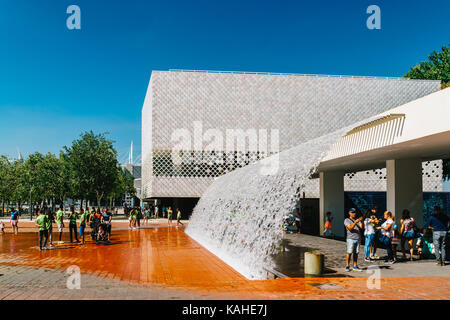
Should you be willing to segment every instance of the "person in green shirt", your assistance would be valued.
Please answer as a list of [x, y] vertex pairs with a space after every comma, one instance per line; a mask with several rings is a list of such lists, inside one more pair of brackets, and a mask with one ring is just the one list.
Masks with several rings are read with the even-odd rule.
[[59, 209], [56, 213], [56, 222], [58, 227], [59, 237], [59, 243], [63, 243], [62, 238], [63, 230], [64, 226], [64, 222], [63, 220], [64, 218], [63, 205], [61, 205], [60, 204]]
[[88, 212], [84, 212], [84, 211], [81, 207], [80, 212], [80, 222], [79, 233], [82, 238], [82, 242], [80, 243], [84, 244], [85, 242], [85, 230], [86, 224], [88, 220], [89, 215]]
[[[35, 221], [37, 228], [38, 226], [39, 232], [39, 250], [45, 250], [47, 249], [46, 244], [47, 246], [48, 236], [48, 231], [47, 227], [48, 223], [48, 219], [47, 215], [44, 214], [44, 209], [40, 209], [38, 212], [38, 216]], [[44, 239], [44, 245], [42, 242]]]
[[47, 218], [47, 225], [46, 225], [48, 232], [49, 237], [50, 247], [54, 247], [54, 245], [52, 241], [53, 240], [52, 235], [53, 224], [54, 220], [54, 216], [50, 208], [49, 207], [46, 211]]
[[180, 212], [179, 208], [176, 209], [177, 215], [177, 228], [179, 224], [184, 225], [181, 221], [181, 210]]
[[73, 205], [70, 206], [69, 221], [69, 226], [70, 242], [73, 243], [73, 239], [72, 232], [73, 232], [76, 242], [79, 242], [77, 232], [77, 214]]
[[170, 206], [169, 207], [167, 211], [168, 215], [168, 222], [169, 226], [172, 225], [172, 216], [173, 212]]

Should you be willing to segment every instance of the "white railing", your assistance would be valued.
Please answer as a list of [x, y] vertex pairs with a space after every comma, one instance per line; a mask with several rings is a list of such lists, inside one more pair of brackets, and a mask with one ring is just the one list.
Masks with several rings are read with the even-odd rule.
[[[236, 71], [229, 71], [207, 70], [199, 70], [177, 69], [169, 69], [169, 72], [182, 72], [205, 73], [209, 73], [232, 74], [241, 74], [264, 75], [273, 75], [292, 76], [296, 76], [319, 77], [323, 77], [346, 78], [355, 78], [378, 79], [385, 79], [408, 80], [412, 79], [401, 77], [392, 77], [370, 76], [365, 76], [343, 75], [337, 75], [315, 74], [310, 74], [288, 73], [284, 73], [262, 72]], [[423, 81], [429, 81], [428, 79]]]
[[336, 142], [322, 161], [326, 161], [375, 149], [394, 144], [397, 138], [402, 136], [405, 120], [405, 116], [396, 115], [392, 117], [383, 117], [387, 119], [381, 122], [373, 121], [374, 125], [365, 128], [361, 125], [361, 129], [354, 132], [351, 131]]

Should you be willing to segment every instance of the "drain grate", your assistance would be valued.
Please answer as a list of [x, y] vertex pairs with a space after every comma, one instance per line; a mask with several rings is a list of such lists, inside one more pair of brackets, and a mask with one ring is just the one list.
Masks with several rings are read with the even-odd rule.
[[345, 289], [345, 287], [339, 285], [334, 283], [307, 283], [310, 285], [315, 287], [319, 289], [328, 290], [341, 289]]

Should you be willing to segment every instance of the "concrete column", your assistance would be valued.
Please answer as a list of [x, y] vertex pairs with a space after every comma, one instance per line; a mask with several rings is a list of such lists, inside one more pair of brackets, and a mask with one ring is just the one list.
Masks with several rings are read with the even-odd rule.
[[336, 235], [342, 237], [344, 236], [344, 226], [343, 224], [345, 215], [344, 210], [344, 172], [338, 171], [334, 171], [330, 172], [320, 172], [320, 234], [323, 235], [324, 229], [324, 224], [326, 212], [331, 211], [333, 219], [332, 224], [332, 232]]
[[403, 159], [399, 160], [386, 160], [387, 186], [387, 210], [391, 211], [395, 216], [396, 223], [399, 223], [403, 209], [408, 209], [415, 220], [418, 226], [423, 226], [423, 197], [422, 174], [422, 163], [420, 159]]

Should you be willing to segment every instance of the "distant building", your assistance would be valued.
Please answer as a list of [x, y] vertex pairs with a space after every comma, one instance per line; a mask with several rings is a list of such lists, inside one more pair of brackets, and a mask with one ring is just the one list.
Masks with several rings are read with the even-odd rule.
[[141, 180], [142, 175], [141, 171], [141, 164], [133, 164], [133, 142], [131, 142], [131, 144], [128, 163], [123, 166], [134, 178], [134, 186], [136, 190], [136, 195], [134, 196], [129, 195], [125, 195], [125, 200], [127, 203], [129, 207], [138, 206], [140, 205], [141, 199]]

